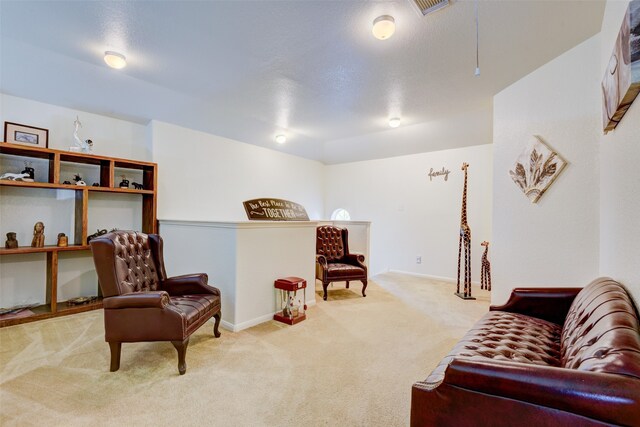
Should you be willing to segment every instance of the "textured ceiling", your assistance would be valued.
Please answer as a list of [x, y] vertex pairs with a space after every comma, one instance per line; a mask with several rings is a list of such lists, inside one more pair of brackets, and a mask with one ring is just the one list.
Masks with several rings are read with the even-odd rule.
[[[402, 128], [442, 120], [472, 111], [491, 109], [492, 95], [600, 30], [604, 1], [479, 0], [481, 77], [474, 77], [475, 59], [474, 1], [461, 1], [423, 18], [409, 0], [368, 2], [308, 0], [292, 1], [0, 1], [0, 88], [4, 93], [144, 123], [156, 119], [261, 146], [331, 163], [340, 161], [333, 146], [346, 146], [354, 138], [359, 141], [349, 160], [380, 157], [375, 146], [369, 148], [360, 140], [364, 134], [391, 135], [387, 123], [389, 116], [402, 116]], [[371, 36], [372, 19], [385, 13], [396, 17], [396, 35], [382, 42]], [[128, 65], [124, 70], [108, 69], [101, 58], [105, 50], [117, 50], [127, 55]], [[430, 149], [414, 143], [397, 152], [381, 143], [385, 156]], [[279, 146], [272, 138], [284, 130], [289, 142]]]

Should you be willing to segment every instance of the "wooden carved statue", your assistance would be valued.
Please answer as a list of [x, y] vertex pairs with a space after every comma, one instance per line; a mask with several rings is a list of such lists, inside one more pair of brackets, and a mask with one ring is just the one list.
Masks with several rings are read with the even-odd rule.
[[36, 222], [34, 226], [33, 238], [31, 246], [34, 247], [39, 248], [44, 246], [44, 242], [45, 238], [44, 231], [45, 227], [43, 223], [44, 222]]
[[[464, 172], [464, 183], [462, 201], [461, 218], [459, 242], [458, 267], [457, 290], [456, 295], [464, 299], [476, 299], [471, 296], [471, 231], [467, 221], [467, 170], [469, 165], [463, 162], [462, 169]], [[460, 294], [460, 282], [461, 266], [462, 250], [464, 246], [464, 292]]]
[[67, 247], [68, 245], [68, 236], [65, 235], [65, 233], [59, 233], [58, 236], [57, 246], [60, 247]]
[[483, 241], [480, 245], [486, 247], [482, 256], [481, 275], [481, 289], [485, 289], [491, 292], [491, 268], [490, 263], [488, 259], [489, 242]]
[[7, 239], [5, 243], [5, 248], [9, 249], [13, 249], [18, 248], [18, 242], [16, 236], [17, 236], [16, 232], [9, 232], [7, 234], [6, 233]]

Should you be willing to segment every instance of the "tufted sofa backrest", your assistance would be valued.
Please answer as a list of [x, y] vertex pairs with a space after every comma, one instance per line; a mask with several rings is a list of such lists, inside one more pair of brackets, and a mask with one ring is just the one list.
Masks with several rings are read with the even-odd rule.
[[[158, 252], [158, 244], [161, 250], [161, 239], [155, 235], [147, 235], [139, 232], [118, 230], [91, 240], [91, 245], [103, 295], [105, 297], [135, 292], [153, 291], [157, 290], [159, 281], [164, 276], [162, 263], [161, 256]], [[155, 236], [155, 240], [150, 238]]]
[[595, 280], [579, 292], [570, 308], [564, 324], [561, 339], [561, 347], [562, 365], [567, 368], [589, 371], [626, 375], [640, 379], [640, 324], [637, 312], [625, 288], [617, 282], [608, 278], [601, 278]]
[[316, 254], [325, 256], [328, 262], [339, 260], [344, 257], [345, 253], [349, 253], [346, 247], [347, 235], [347, 230], [332, 226], [317, 226]]

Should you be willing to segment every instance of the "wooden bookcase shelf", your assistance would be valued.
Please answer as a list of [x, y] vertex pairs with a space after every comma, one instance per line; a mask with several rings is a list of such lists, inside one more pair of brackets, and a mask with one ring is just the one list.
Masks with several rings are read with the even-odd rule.
[[[82, 251], [90, 250], [87, 240], [88, 232], [88, 204], [91, 193], [135, 194], [142, 196], [142, 233], [157, 233], [157, 164], [153, 163], [44, 148], [32, 147], [0, 142], [0, 155], [6, 155], [49, 160], [48, 182], [31, 182], [0, 180], [0, 188], [4, 186], [20, 188], [26, 191], [31, 188], [75, 191], [74, 239], [67, 247], [47, 246], [40, 248], [24, 246], [13, 249], [0, 248], [0, 256], [18, 257], [23, 254], [44, 253], [46, 257], [46, 303], [30, 309], [34, 314], [28, 317], [0, 319], [0, 327], [2, 327], [101, 308], [102, 304], [101, 298], [89, 304], [79, 305], [71, 305], [57, 300], [59, 252]], [[60, 183], [61, 162], [99, 166], [100, 173], [99, 186], [79, 186]], [[116, 187], [115, 168], [141, 171], [143, 189], [121, 188]], [[118, 196], [113, 196], [116, 203]]]

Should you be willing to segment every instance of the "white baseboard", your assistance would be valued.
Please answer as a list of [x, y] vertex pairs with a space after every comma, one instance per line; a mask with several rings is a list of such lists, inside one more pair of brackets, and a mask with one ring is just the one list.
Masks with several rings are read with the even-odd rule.
[[[275, 312], [267, 314], [239, 323], [235, 324], [224, 320], [221, 321], [221, 326], [225, 329], [234, 332], [238, 332], [268, 321], [273, 320], [273, 316], [275, 313]], [[315, 299], [306, 303], [308, 307], [316, 305]]]
[[[453, 283], [457, 283], [457, 278], [444, 277], [426, 274], [411, 272], [404, 271], [400, 270], [389, 270], [390, 273], [396, 273], [408, 275], [416, 277], [420, 277]], [[477, 281], [471, 281], [472, 285], [480, 286], [482, 284]]]

